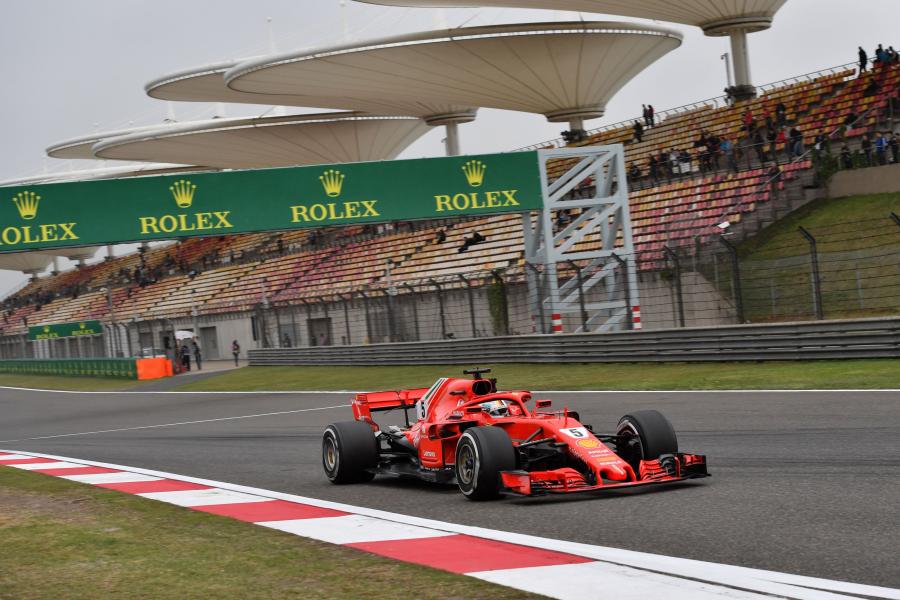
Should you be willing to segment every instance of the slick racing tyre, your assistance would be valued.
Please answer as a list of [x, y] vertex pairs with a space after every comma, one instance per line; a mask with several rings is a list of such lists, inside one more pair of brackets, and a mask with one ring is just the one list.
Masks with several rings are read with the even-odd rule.
[[462, 435], [457, 446], [455, 467], [457, 483], [461, 492], [470, 500], [483, 500], [497, 498], [500, 494], [501, 485], [500, 478], [501, 471], [515, 470], [516, 466], [516, 459], [514, 447], [507, 433], [501, 427], [485, 426], [467, 429]]
[[620, 419], [617, 429], [618, 440], [617, 453], [633, 467], [637, 473], [641, 460], [650, 460], [655, 459], [662, 455], [677, 453], [678, 449], [677, 437], [671, 424], [661, 413], [655, 410], [638, 410], [626, 415]]
[[357, 421], [335, 423], [327, 427], [323, 434], [322, 447], [322, 458], [325, 474], [332, 483], [339, 484], [357, 483], [371, 481], [374, 477], [374, 471], [378, 461], [378, 445], [372, 428], [364, 422]]

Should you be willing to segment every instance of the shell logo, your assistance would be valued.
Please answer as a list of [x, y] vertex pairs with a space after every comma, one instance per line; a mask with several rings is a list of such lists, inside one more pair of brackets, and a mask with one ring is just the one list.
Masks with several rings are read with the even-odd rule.
[[595, 448], [600, 446], [600, 441], [593, 439], [583, 439], [576, 442], [577, 445], [584, 448]]

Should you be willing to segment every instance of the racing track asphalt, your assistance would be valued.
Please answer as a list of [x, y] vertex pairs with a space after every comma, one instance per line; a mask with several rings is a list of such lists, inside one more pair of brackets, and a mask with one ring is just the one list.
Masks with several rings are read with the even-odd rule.
[[752, 392], [552, 394], [557, 408], [566, 404], [599, 431], [611, 431], [620, 416], [633, 409], [658, 408], [674, 422], [681, 449], [708, 454], [712, 479], [638, 493], [558, 499], [510, 499], [488, 503], [469, 503], [453, 488], [382, 478], [370, 484], [338, 487], [328, 483], [321, 471], [319, 448], [321, 431], [330, 422], [352, 418], [348, 407], [239, 419], [14, 442], [26, 438], [345, 405], [349, 394], [74, 394], [0, 389], [0, 449], [40, 452], [166, 471], [442, 520], [587, 543], [860, 583], [900, 587], [897, 565], [900, 490], [900, 396], [890, 392]]

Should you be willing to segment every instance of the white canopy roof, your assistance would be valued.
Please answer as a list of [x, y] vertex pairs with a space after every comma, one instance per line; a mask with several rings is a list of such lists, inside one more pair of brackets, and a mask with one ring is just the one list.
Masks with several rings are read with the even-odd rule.
[[722, 35], [735, 28], [742, 28], [748, 31], [758, 31], [769, 27], [774, 16], [787, 0], [489, 0], [356, 0], [372, 4], [426, 7], [478, 7], [483, 6], [574, 11], [634, 17], [686, 24], [703, 28], [709, 35]]
[[425, 102], [413, 97], [397, 99], [385, 99], [361, 90], [355, 90], [353, 95], [342, 97], [319, 97], [312, 94], [281, 94], [249, 93], [232, 89], [225, 85], [224, 73], [243, 61], [231, 61], [183, 71], [164, 76], [146, 84], [145, 89], [148, 95], [158, 99], [175, 101], [216, 102], [326, 108], [366, 112], [372, 114], [421, 117], [433, 126], [450, 122], [466, 122], [474, 120], [476, 110], [468, 106], [455, 106], [441, 100]]
[[0, 253], [0, 270], [20, 271], [26, 273], [36, 273], [42, 271], [52, 263], [53, 255], [39, 252], [24, 252], [20, 253]]
[[65, 159], [95, 159], [92, 149], [94, 145], [104, 139], [135, 133], [157, 129], [160, 125], [150, 125], [152, 126], [133, 127], [125, 129], [101, 132], [96, 132], [92, 134], [78, 137], [56, 143], [46, 149], [47, 155], [54, 158]]
[[356, 99], [374, 97], [395, 104], [442, 102], [458, 106], [487, 107], [543, 114], [552, 122], [601, 117], [608, 100], [639, 72], [681, 44], [681, 34], [669, 30], [615, 22], [573, 22], [500, 25], [427, 32], [323, 49], [251, 60], [232, 67], [225, 74], [226, 85], [233, 90], [256, 94], [318, 98], [331, 107], [355, 106]]
[[143, 161], [162, 161], [220, 168], [261, 168], [307, 164], [339, 163], [393, 159], [414, 141], [428, 131], [428, 126], [419, 118], [373, 116], [356, 113], [331, 113], [323, 114], [252, 118], [218, 119], [172, 125], [102, 140], [93, 147], [97, 158]]

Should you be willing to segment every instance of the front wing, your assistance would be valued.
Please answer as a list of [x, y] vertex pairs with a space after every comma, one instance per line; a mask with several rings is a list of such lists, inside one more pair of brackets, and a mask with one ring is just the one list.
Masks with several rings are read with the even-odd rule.
[[671, 483], [709, 476], [705, 456], [701, 455], [679, 453], [641, 462], [638, 481], [592, 483], [586, 480], [583, 475], [574, 469], [564, 468], [548, 471], [501, 471], [502, 490], [507, 493], [524, 496], [597, 492]]

